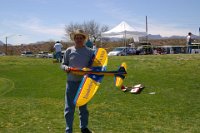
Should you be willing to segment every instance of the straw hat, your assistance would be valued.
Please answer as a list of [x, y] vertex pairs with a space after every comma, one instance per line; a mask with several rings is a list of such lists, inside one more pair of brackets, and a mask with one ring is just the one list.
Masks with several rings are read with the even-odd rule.
[[88, 38], [88, 34], [83, 31], [84, 30], [78, 29], [74, 31], [75, 32], [70, 33], [70, 38], [73, 42], [74, 41], [74, 37], [77, 35], [81, 35], [85, 37], [85, 40], [89, 39]]

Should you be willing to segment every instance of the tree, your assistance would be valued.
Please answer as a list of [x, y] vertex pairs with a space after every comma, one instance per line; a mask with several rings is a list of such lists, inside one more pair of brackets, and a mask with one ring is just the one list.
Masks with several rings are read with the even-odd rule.
[[93, 20], [87, 22], [85, 22], [82, 24], [74, 23], [70, 23], [70, 24], [65, 26], [66, 36], [67, 38], [69, 35], [69, 34], [77, 29], [81, 29], [85, 31], [85, 32], [89, 34], [89, 37], [92, 41], [93, 39], [94, 44], [99, 38], [100, 40], [101, 34], [101, 33], [106, 31], [108, 30], [108, 26], [106, 25], [100, 26], [100, 24], [99, 24]]

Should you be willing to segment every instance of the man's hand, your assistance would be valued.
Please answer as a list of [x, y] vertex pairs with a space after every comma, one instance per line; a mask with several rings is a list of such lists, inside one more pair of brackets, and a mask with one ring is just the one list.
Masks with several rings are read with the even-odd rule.
[[67, 66], [65, 66], [65, 70], [68, 74], [71, 70], [71, 67]]

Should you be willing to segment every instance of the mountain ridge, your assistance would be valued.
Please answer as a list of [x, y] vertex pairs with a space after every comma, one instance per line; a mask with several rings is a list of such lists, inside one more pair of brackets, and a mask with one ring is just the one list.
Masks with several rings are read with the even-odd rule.
[[[186, 39], [186, 36], [182, 36], [174, 35], [168, 37], [162, 36], [159, 34], [155, 35], [157, 34], [148, 34], [148, 38], [149, 40], [153, 39], [151, 40], [155, 40], [159, 39], [157, 40], [166, 39]], [[192, 35], [192, 38], [196, 39], [200, 39], [200, 36], [194, 35]], [[0, 39], [0, 46], [3, 46], [4, 44]], [[119, 38], [113, 38], [111, 39], [117, 41]], [[32, 44], [36, 44], [34, 43], [29, 43]], [[9, 43], [8, 45], [10, 45]], [[29, 45], [28, 43], [27, 45]]]
[[[161, 36], [160, 34], [156, 35], [148, 34], [148, 38], [151, 39], [185, 39], [186, 37], [187, 36], [182, 36], [174, 35], [167, 37]], [[192, 38], [196, 39], [200, 39], [200, 36], [194, 35], [192, 35]]]

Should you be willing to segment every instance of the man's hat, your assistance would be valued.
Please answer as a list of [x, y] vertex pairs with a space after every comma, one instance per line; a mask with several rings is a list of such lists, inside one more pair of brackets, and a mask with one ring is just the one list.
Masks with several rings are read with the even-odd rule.
[[77, 35], [81, 35], [85, 37], [85, 40], [89, 39], [88, 38], [88, 34], [83, 31], [84, 30], [78, 29], [74, 31], [75, 32], [70, 33], [70, 38], [73, 42], [74, 41], [74, 37]]

